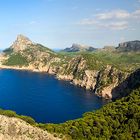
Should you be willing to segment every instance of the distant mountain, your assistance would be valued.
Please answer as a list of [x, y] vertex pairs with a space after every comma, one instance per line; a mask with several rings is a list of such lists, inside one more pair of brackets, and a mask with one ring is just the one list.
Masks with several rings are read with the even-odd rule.
[[120, 43], [116, 49], [117, 51], [124, 52], [135, 52], [140, 51], [140, 41], [136, 40], [135, 41], [131, 41]]
[[115, 49], [115, 46], [105, 46], [102, 48], [97, 50], [102, 51], [112, 52], [115, 51], [116, 47]]
[[69, 48], [65, 48], [65, 49], [61, 51], [68, 52], [73, 52], [86, 51], [93, 51], [97, 50], [97, 49], [91, 46], [83, 45], [73, 43], [75, 44], [71, 45], [73, 46]]

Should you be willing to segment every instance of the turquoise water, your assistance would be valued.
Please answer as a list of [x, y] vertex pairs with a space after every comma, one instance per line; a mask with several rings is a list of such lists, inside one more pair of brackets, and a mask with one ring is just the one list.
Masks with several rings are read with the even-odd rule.
[[105, 103], [106, 105], [107, 101], [103, 100], [95, 95], [95, 94], [85, 90], [85, 89], [75, 86], [66, 81], [62, 81], [58, 80], [53, 76], [43, 73], [38, 73], [26, 71], [8, 70], [0, 70], [0, 108], [5, 109], [7, 109], [15, 111], [19, 114], [26, 115], [33, 117], [37, 122], [48, 123], [60, 123], [69, 120], [78, 118], [82, 116], [82, 114], [88, 111], [92, 111], [101, 108]]

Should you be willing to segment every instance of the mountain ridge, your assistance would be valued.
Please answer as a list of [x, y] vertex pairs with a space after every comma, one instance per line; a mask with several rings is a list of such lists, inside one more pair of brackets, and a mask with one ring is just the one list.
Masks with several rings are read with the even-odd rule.
[[71, 82], [76, 85], [85, 88], [94, 92], [99, 96], [108, 99], [113, 98], [112, 90], [121, 82], [125, 80], [133, 71], [140, 67], [140, 61], [139, 54], [133, 54], [135, 53], [130, 54], [115, 52], [101, 51], [85, 52], [67, 53], [69, 54], [61, 53], [57, 53], [47, 48], [40, 44], [34, 43], [27, 38], [20, 35], [8, 50], [5, 50], [3, 55], [0, 57], [1, 67], [2, 68], [24, 69], [33, 71], [44, 72], [55, 75], [59, 79], [72, 81]]
[[118, 50], [116, 51], [125, 52], [131, 52], [131, 51], [135, 52], [140, 51], [140, 41], [139, 40], [135, 40], [133, 41], [129, 41], [120, 43], [116, 49]]
[[97, 49], [91, 46], [78, 44], [77, 43], [73, 43], [71, 47], [63, 49], [62, 51], [65, 52], [75, 52], [88, 51], [93, 51], [97, 50]]

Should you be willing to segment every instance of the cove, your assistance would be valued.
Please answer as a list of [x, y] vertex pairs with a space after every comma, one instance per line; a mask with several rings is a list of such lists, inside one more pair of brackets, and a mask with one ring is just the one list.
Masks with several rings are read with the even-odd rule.
[[82, 114], [88, 111], [92, 111], [96, 110], [100, 108], [108, 102], [109, 101], [103, 100], [104, 99], [98, 97], [93, 93], [82, 88], [75, 86], [71, 84], [67, 81], [57, 80], [54, 76], [46, 74], [47, 73], [39, 73], [27, 71], [9, 70], [1, 69], [0, 72], [0, 108], [7, 110], [11, 110], [16, 111], [17, 114], [30, 116], [36, 120], [36, 122], [47, 123], [60, 123], [64, 122], [68, 120], [76, 119], [83, 116], [82, 115]]

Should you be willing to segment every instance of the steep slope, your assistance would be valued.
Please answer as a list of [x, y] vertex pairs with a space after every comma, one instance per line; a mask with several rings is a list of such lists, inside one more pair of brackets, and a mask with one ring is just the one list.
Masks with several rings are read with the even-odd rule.
[[13, 117], [13, 118], [2, 115], [0, 115], [0, 139], [3, 140], [59, 140], [59, 138], [54, 137], [54, 136], [46, 131], [43, 131], [43, 130], [36, 127], [34, 127], [30, 125], [22, 120]]

